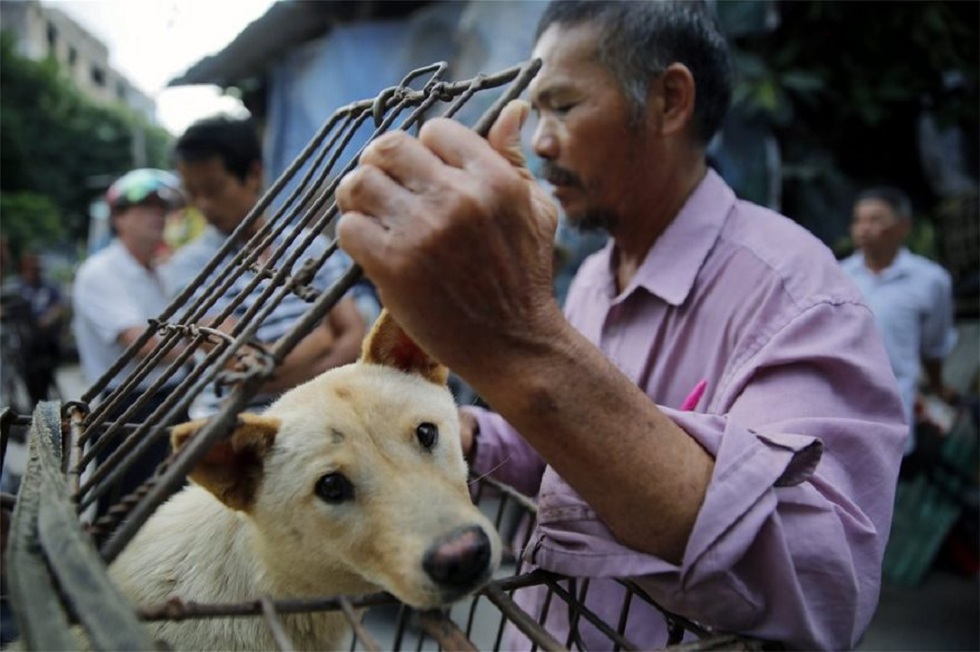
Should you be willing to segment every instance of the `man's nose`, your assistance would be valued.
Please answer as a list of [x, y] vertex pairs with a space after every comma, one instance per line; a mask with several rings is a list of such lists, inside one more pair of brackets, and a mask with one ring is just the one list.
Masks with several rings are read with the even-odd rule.
[[549, 120], [542, 118], [539, 119], [533, 134], [531, 144], [533, 150], [536, 155], [542, 159], [551, 160], [557, 159], [559, 151], [559, 141]]

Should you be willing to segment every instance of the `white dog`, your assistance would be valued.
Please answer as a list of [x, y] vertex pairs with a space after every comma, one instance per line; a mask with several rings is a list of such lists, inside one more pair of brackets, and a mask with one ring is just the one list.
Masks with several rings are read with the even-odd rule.
[[[359, 362], [332, 370], [286, 393], [261, 416], [243, 414], [232, 436], [214, 446], [189, 476], [193, 483], [159, 508], [110, 568], [110, 574], [136, 605], [157, 605], [172, 597], [203, 603], [243, 602], [267, 595], [274, 598], [349, 595], [386, 589], [407, 604], [423, 609], [447, 604], [480, 588], [492, 575], [500, 561], [500, 541], [492, 525], [472, 503], [467, 487], [467, 471], [460, 447], [457, 411], [446, 385], [447, 370], [423, 353], [384, 312], [368, 336]], [[152, 623], [153, 634], [178, 649], [199, 650], [270, 649], [276, 647], [266, 624], [256, 617], [226, 617]], [[343, 615], [334, 612], [282, 616], [285, 630], [299, 649], [337, 649], [347, 631]], [[171, 441], [177, 450], [204, 425], [194, 422], [175, 427]]]

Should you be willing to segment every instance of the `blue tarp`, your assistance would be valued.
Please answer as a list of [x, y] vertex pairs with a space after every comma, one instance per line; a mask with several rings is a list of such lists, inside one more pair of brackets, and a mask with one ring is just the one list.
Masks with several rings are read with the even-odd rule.
[[[337, 109], [350, 103], [375, 97], [381, 90], [399, 83], [409, 71], [439, 61], [453, 62], [448, 79], [465, 79], [482, 72], [494, 73], [528, 59], [532, 47], [533, 31], [545, 3], [533, 2], [473, 3], [457, 2], [435, 3], [404, 19], [338, 25], [323, 37], [297, 47], [269, 69], [269, 99], [264, 146], [268, 180], [276, 179], [301, 152], [317, 131]], [[472, 124], [493, 98], [477, 97], [458, 117], [465, 123]], [[341, 158], [341, 162], [349, 160], [369, 137], [371, 129], [360, 130]]]

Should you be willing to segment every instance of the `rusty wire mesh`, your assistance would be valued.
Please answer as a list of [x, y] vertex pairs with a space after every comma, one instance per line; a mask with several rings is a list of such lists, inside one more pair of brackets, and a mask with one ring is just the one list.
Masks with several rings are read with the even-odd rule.
[[[353, 103], [336, 111], [313, 137], [305, 149], [267, 191], [210, 262], [153, 323], [146, 333], [69, 409], [75, 428], [69, 468], [80, 512], [105, 496], [130, 466], [168, 433], [163, 424], [172, 424], [209, 383], [216, 382], [230, 390], [220, 411], [182, 455], [169, 461], [136, 495], [128, 496], [92, 528], [97, 538], [107, 534], [100, 551], [110, 563], [154, 510], [183, 480], [187, 472], [213, 442], [227, 435], [241, 412], [289, 352], [321, 321], [361, 275], [354, 265], [326, 292], [319, 293], [307, 284], [338, 247], [335, 239], [320, 256], [302, 259], [313, 239], [328, 231], [338, 212], [333, 195], [339, 180], [356, 165], [357, 155], [342, 157], [351, 142], [369, 130], [370, 140], [392, 129], [412, 130], [434, 115], [453, 117], [476, 93], [503, 88], [495, 103], [474, 128], [485, 134], [503, 105], [520, 94], [538, 67], [533, 62], [495, 74], [455, 83], [443, 80], [448, 65], [439, 63], [410, 72], [399, 85], [385, 90], [374, 99]], [[290, 292], [311, 303], [305, 315], [271, 348], [255, 341], [257, 329]], [[163, 388], [192, 360], [192, 371], [142, 425], [128, 426], [128, 419], [142, 408], [148, 397]], [[197, 325], [207, 316], [219, 323], [240, 306], [247, 308], [230, 335]], [[116, 376], [155, 333], [163, 339], [150, 355], [141, 359], [131, 375], [117, 382]], [[161, 365], [166, 367], [141, 400], [126, 408], [119, 402]], [[234, 282], [254, 271], [243, 290], [215, 316], [211, 311]], [[103, 448], [118, 443], [106, 462], [86, 475], [86, 468]], [[255, 226], [281, 194], [286, 197], [256, 231]], [[111, 386], [108, 397], [89, 413], [86, 405]], [[235, 253], [235, 242], [254, 229], [256, 233]], [[177, 359], [165, 366], [161, 360], [179, 349]], [[107, 415], [123, 410], [121, 417], [109, 424]], [[271, 281], [256, 291], [263, 278]]]
[[[208, 383], [217, 382], [229, 388], [221, 409], [178, 455], [170, 457], [139, 490], [121, 499], [98, 522], [85, 524], [87, 532], [98, 545], [102, 563], [110, 564], [160, 504], [181, 487], [188, 472], [214, 442], [229, 434], [238, 416], [295, 345], [318, 324], [361, 276], [354, 265], [325, 293], [314, 291], [307, 283], [337, 248], [336, 240], [318, 257], [302, 258], [315, 233], [328, 233], [338, 211], [332, 197], [339, 179], [356, 165], [357, 154], [344, 156], [354, 142], [366, 142], [392, 129], [416, 130], [425, 119], [438, 115], [453, 117], [477, 94], [494, 93], [494, 101], [473, 128], [484, 136], [506, 102], [520, 95], [537, 71], [540, 62], [532, 61], [498, 73], [457, 82], [444, 81], [449, 66], [442, 62], [410, 72], [399, 85], [385, 90], [376, 97], [340, 108], [329, 118], [289, 168], [276, 180], [214, 258], [103, 377], [61, 411], [60, 465], [70, 501], [79, 515], [106, 496], [125, 471], [169, 433], [168, 428]], [[625, 595], [616, 622], [607, 622], [586, 606], [590, 579], [562, 577], [539, 570], [527, 571], [519, 558], [523, 532], [529, 535], [536, 513], [534, 501], [486, 477], [473, 480], [475, 500], [515, 547], [496, 578], [474, 597], [447, 610], [416, 613], [386, 594], [297, 600], [271, 600], [264, 595], [240, 604], [194, 604], [174, 599], [163, 605], [144, 605], [139, 613], [143, 620], [225, 617], [259, 617], [265, 619], [281, 649], [292, 649], [279, 618], [285, 614], [328, 610], [346, 613], [352, 628], [350, 649], [499, 649], [505, 645], [505, 630], [511, 626], [528, 638], [535, 649], [585, 649], [580, 632], [584, 626], [604, 637], [606, 649], [639, 649], [626, 636], [633, 605], [642, 602], [663, 614], [671, 632], [669, 645], [681, 645], [686, 633], [698, 636], [697, 649], [753, 648], [751, 641], [712, 634], [692, 622], [660, 610], [630, 579], [619, 580]], [[306, 313], [277, 344], [267, 347], [255, 342], [256, 329], [289, 292], [310, 303]], [[156, 369], [165, 369], [146, 394], [155, 393], [192, 361], [191, 370], [145, 422], [129, 423], [146, 399], [127, 406], [122, 400]], [[230, 335], [197, 325], [236, 279], [249, 272], [255, 274], [245, 290], [217, 317], [220, 321], [241, 304], [248, 308]], [[514, 591], [531, 586], [547, 588], [544, 612], [528, 614], [514, 600]], [[548, 610], [566, 609], [571, 627], [568, 635], [558, 639], [543, 627]], [[274, 246], [288, 226], [304, 227], [290, 232], [303, 239], [299, 247]], [[3, 418], [4, 442], [10, 428], [25, 427], [30, 419], [7, 412]], [[263, 215], [269, 218], [231, 258], [233, 241], [250, 231]], [[162, 339], [149, 356], [139, 359], [136, 354], [155, 332]], [[261, 279], [271, 279], [257, 300], [250, 296]], [[96, 464], [98, 451], [114, 445], [114, 450], [102, 464]], [[136, 370], [124, 377], [121, 372], [129, 361], [137, 361]], [[163, 363], [165, 354], [177, 352], [176, 361]], [[273, 247], [268, 259], [258, 254]]]

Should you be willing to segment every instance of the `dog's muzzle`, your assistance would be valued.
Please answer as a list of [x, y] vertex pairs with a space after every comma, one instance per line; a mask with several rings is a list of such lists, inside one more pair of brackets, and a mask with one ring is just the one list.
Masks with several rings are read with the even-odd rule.
[[486, 532], [479, 526], [463, 526], [439, 538], [426, 552], [423, 559], [423, 568], [432, 580], [438, 585], [446, 595], [460, 596], [475, 588], [489, 577], [491, 573], [492, 544]]

